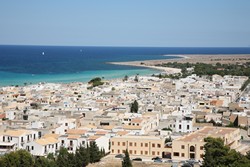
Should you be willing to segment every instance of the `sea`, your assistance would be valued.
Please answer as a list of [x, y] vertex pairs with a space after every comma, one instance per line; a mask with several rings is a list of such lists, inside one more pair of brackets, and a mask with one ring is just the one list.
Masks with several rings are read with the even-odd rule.
[[162, 59], [179, 58], [178, 55], [193, 54], [250, 54], [250, 47], [234, 48], [226, 47], [228, 48], [194, 47], [101, 47], [79, 46], [32, 46], [0, 45], [0, 87], [5, 86], [16, 85], [21, 86], [29, 84], [34, 84], [42, 82], [64, 83], [77, 82], [86, 82], [95, 77], [100, 77], [106, 79], [122, 78], [126, 75], [131, 76], [139, 74], [140, 75], [151, 75], [155, 73], [159, 73], [159, 71], [153, 69], [131, 66], [109, 64], [108, 62], [138, 61], [147, 60], [155, 60]]

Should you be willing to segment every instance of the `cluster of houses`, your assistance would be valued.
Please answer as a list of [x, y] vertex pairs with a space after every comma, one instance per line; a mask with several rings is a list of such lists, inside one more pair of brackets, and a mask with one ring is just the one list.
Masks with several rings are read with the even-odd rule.
[[[248, 78], [241, 76], [224, 76], [214, 75], [210, 78], [192, 75], [185, 78], [175, 80], [167, 78], [162, 78], [139, 76], [137, 81], [132, 76], [126, 80], [118, 79], [107, 81], [103, 85], [89, 89], [88, 83], [75, 83], [65, 84], [43, 83], [21, 87], [8, 86], [0, 88], [0, 155], [19, 149], [25, 149], [35, 156], [46, 156], [50, 153], [56, 154], [61, 147], [67, 148], [69, 152], [75, 152], [77, 148], [81, 146], [85, 147], [91, 142], [95, 141], [98, 147], [114, 155], [123, 153], [127, 149], [132, 157], [164, 157], [179, 160], [191, 159], [202, 160], [204, 153], [204, 138], [209, 136], [220, 137], [232, 148], [241, 150], [241, 134], [239, 128], [232, 128], [218, 127], [232, 124], [247, 129], [250, 123], [248, 118], [250, 107], [250, 95], [239, 89]], [[130, 113], [130, 106], [135, 100], [139, 103], [138, 113]]]

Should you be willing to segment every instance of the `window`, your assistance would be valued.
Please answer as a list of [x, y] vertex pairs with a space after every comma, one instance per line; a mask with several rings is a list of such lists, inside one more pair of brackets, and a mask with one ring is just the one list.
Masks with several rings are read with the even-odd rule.
[[64, 140], [62, 140], [61, 143], [64, 144]]
[[200, 146], [200, 150], [203, 150], [203, 146]]
[[200, 154], [200, 158], [203, 158], [205, 156], [202, 154]]
[[155, 147], [155, 144], [153, 142], [152, 147]]
[[132, 154], [132, 150], [129, 150], [129, 154]]
[[114, 149], [112, 149], [112, 153], [114, 153]]
[[118, 146], [120, 146], [120, 142], [118, 142]]
[[125, 153], [127, 151], [123, 150], [122, 149], [122, 153]]
[[157, 144], [157, 147], [160, 148], [161, 148], [161, 144]]
[[33, 147], [32, 145], [31, 150], [34, 150], [34, 146]]
[[145, 147], [148, 147], [148, 143], [145, 143]]
[[149, 154], [148, 153], [148, 151], [145, 151], [145, 155]]
[[122, 145], [125, 146], [125, 142], [122, 142]]
[[155, 151], [152, 151], [152, 155], [155, 155]]
[[82, 145], [85, 145], [85, 141], [82, 141]]
[[135, 142], [134, 144], [135, 148], [137, 145]]
[[143, 147], [143, 143], [141, 143], [141, 147]]
[[185, 149], [185, 146], [183, 145], [181, 145], [181, 149]]
[[190, 153], [190, 158], [194, 159], [195, 157], [195, 153]]
[[120, 153], [120, 150], [116, 151], [119, 153]]
[[112, 140], [112, 145], [114, 145], [114, 142]]
[[159, 150], [157, 153], [158, 157], [160, 154]]
[[181, 157], [184, 157], [186, 155], [183, 153], [181, 153]]
[[131, 143], [130, 141], [129, 146], [133, 146], [132, 141]]
[[190, 127], [188, 126], [190, 125], [187, 125], [187, 129], [188, 131]]
[[136, 150], [134, 150], [134, 154], [136, 154]]
[[195, 147], [194, 146], [190, 146], [190, 151], [193, 152], [195, 151]]
[[68, 126], [68, 123], [65, 123], [65, 126]]
[[3, 142], [5, 142], [5, 136], [3, 136]]
[[143, 155], [143, 151], [141, 151], [141, 155]]
[[174, 152], [174, 156], [179, 156], [179, 152]]
[[179, 125], [179, 129], [181, 129], [181, 125]]

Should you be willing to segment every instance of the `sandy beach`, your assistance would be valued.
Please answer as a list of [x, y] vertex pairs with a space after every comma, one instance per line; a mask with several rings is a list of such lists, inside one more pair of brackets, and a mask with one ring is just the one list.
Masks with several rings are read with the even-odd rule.
[[[200, 54], [198, 55], [170, 55], [177, 57], [175, 56], [181, 57], [177, 59], [175, 58], [171, 59], [151, 60], [140, 61], [120, 62], [110, 62], [108, 63], [119, 65], [123, 65], [134, 66], [150, 68], [157, 69], [169, 74], [172, 74], [181, 72], [181, 69], [165, 67], [154, 66], [160, 64], [171, 62], [185, 63], [189, 62], [190, 63], [200, 63], [215, 64], [219, 62], [219, 63], [224, 64], [234, 64], [241, 63], [250, 62], [250, 54], [236, 54], [224, 55], [220, 54], [214, 55], [204, 55]], [[169, 55], [163, 55], [166, 56], [171, 56]]]

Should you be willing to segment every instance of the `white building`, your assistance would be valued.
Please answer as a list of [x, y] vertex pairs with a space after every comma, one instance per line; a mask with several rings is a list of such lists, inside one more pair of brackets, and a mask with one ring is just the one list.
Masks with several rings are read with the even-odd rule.
[[177, 132], [184, 133], [188, 133], [193, 131], [193, 120], [194, 120], [192, 116], [186, 116], [182, 118], [178, 117], [175, 122], [175, 131]]
[[81, 146], [86, 147], [87, 145], [87, 137], [81, 135], [77, 135], [76, 134], [72, 135], [63, 135], [59, 137], [60, 145], [61, 146], [68, 149], [69, 152], [75, 152], [77, 148], [79, 148]]
[[38, 139], [27, 144], [26, 145], [26, 150], [30, 152], [32, 155], [37, 156], [46, 156], [50, 153], [51, 153], [55, 154], [60, 148], [59, 144], [60, 145], [58, 140], [52, 137], [47, 137], [49, 138], [44, 138]]
[[100, 136], [94, 135], [95, 136], [90, 136], [88, 139], [88, 141], [89, 143], [95, 141], [97, 145], [99, 148], [100, 149], [104, 149], [106, 154], [108, 151], [109, 153], [109, 141], [110, 141], [108, 137], [104, 136]]
[[25, 144], [26, 144], [35, 140], [36, 139], [38, 139], [38, 132], [33, 130], [8, 130], [2, 134], [2, 138], [0, 140], [2, 142], [11, 143], [15, 143], [17, 149], [24, 149]]

